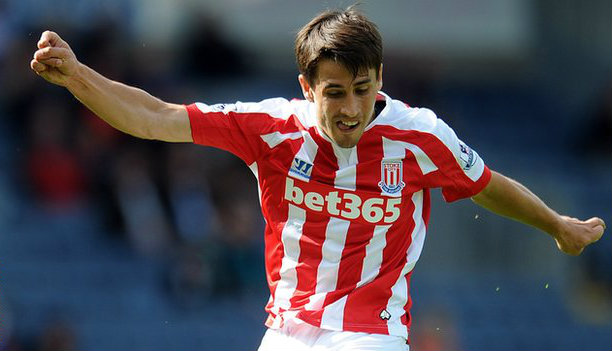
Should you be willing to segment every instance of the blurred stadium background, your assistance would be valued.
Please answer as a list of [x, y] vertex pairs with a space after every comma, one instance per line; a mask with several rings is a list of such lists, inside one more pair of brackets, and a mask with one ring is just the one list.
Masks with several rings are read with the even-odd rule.
[[[140, 87], [168, 101], [180, 103], [254, 101], [273, 96], [299, 97], [291, 40], [299, 27], [324, 8], [350, 5], [349, 1], [247, 0], [128, 0], [84, 1], [0, 0], [0, 350], [255, 350], [264, 331], [264, 305], [267, 300], [263, 262], [262, 227], [254, 178], [238, 158], [212, 149], [139, 140], [115, 132], [82, 107], [68, 92], [45, 82], [28, 69], [41, 30], [54, 29], [70, 43], [81, 61], [111, 78]], [[612, 226], [612, 91], [611, 2], [607, 0], [464, 0], [408, 1], [363, 1], [361, 8], [379, 25], [385, 42], [384, 91], [413, 105], [433, 108], [494, 169], [520, 180], [558, 211], [580, 217], [601, 216]], [[413, 276], [413, 350], [612, 350], [612, 269], [611, 232], [576, 259], [559, 253], [551, 239], [537, 231], [485, 212], [467, 200], [447, 206], [435, 191], [429, 234], [423, 255]]]

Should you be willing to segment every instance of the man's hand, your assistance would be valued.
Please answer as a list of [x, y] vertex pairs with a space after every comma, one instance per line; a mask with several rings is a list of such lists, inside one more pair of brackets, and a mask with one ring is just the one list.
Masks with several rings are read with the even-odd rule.
[[42, 33], [40, 40], [36, 43], [38, 48], [29, 66], [40, 76], [52, 83], [62, 86], [66, 86], [68, 79], [76, 73], [79, 64], [74, 53], [70, 47], [56, 32], [46, 31]]
[[82, 103], [98, 116], [114, 128], [139, 138], [160, 140], [171, 142], [193, 142], [190, 123], [187, 111], [184, 105], [167, 103], [155, 97], [140, 89], [111, 80], [105, 77], [78, 61], [70, 46], [55, 33], [50, 31], [44, 31], [37, 44], [38, 49], [35, 53], [30, 65], [35, 72], [49, 82], [66, 88]]
[[597, 241], [602, 237], [605, 227], [604, 221], [600, 218], [594, 217], [584, 221], [575, 218], [564, 216], [560, 216], [562, 221], [559, 232], [554, 237], [555, 240], [559, 249], [565, 253], [571, 255], [579, 255], [584, 249], [588, 245]]
[[490, 183], [478, 194], [471, 198], [475, 203], [495, 213], [535, 227], [551, 235], [555, 240], [559, 249], [563, 252], [570, 255], [579, 255], [586, 246], [599, 240], [603, 234], [605, 227], [604, 221], [596, 217], [583, 221], [575, 218], [559, 215], [528, 189], [521, 184], [492, 170]]

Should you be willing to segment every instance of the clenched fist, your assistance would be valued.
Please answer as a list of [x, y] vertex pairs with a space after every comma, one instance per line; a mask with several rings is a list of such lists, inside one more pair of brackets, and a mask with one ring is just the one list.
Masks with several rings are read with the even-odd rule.
[[70, 47], [57, 33], [50, 31], [44, 31], [40, 39], [37, 44], [38, 50], [34, 53], [34, 57], [30, 63], [30, 67], [40, 76], [52, 83], [65, 87], [70, 78], [75, 75], [79, 64], [74, 53]]
[[559, 249], [565, 253], [571, 255], [578, 255], [583, 251], [586, 246], [599, 240], [602, 236], [606, 227], [605, 222], [596, 216], [585, 221], [566, 216], [561, 216], [563, 224], [562, 229], [555, 237], [555, 240]]

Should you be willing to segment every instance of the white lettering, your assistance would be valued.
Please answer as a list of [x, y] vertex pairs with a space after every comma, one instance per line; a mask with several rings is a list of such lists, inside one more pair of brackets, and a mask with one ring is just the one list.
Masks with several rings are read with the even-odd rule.
[[380, 198], [370, 198], [363, 203], [362, 213], [365, 220], [371, 223], [376, 223], [383, 219], [384, 213], [383, 209], [381, 207], [377, 207], [374, 205], [383, 205], [384, 200]]
[[318, 193], [314, 192], [309, 192], [305, 195], [305, 199], [304, 202], [307, 207], [315, 211], [319, 211], [319, 212], [323, 210], [324, 199], [322, 195]]
[[390, 223], [394, 222], [399, 218], [400, 214], [400, 210], [399, 206], [401, 205], [401, 198], [391, 198], [387, 200], [386, 212], [388, 215], [384, 217], [384, 222], [386, 223]]
[[285, 190], [284, 199], [296, 205], [303, 205], [312, 211], [321, 212], [327, 211], [328, 215], [339, 216], [344, 219], [353, 220], [360, 218], [369, 223], [378, 223], [382, 221], [385, 223], [393, 223], [401, 216], [401, 197], [384, 198], [373, 197], [363, 200], [357, 193], [333, 191], [326, 194], [321, 194], [315, 191], [305, 193], [295, 182], [293, 178], [287, 177]]
[[294, 204], [299, 205], [303, 202], [303, 191], [298, 187], [294, 187], [294, 180], [291, 178], [287, 177], [286, 179], [285, 198], [287, 200], [294, 203]]
[[327, 211], [332, 215], [337, 215], [340, 213], [337, 207], [341, 200], [338, 196], [338, 191], [333, 191], [335, 192], [331, 192], [326, 196], [325, 197], [325, 201], [327, 201]]
[[360, 197], [355, 194], [345, 193], [343, 199], [348, 200], [345, 204], [345, 209], [341, 211], [341, 216], [345, 218], [351, 219], [355, 219], [359, 217], [361, 213], [360, 208], [362, 201]]

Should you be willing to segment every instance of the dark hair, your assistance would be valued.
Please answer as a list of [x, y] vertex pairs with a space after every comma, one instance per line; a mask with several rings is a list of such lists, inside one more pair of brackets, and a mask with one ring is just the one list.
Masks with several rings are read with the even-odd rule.
[[324, 59], [331, 59], [343, 65], [355, 76], [365, 69], [374, 68], [378, 79], [379, 68], [382, 63], [382, 40], [376, 25], [352, 6], [344, 10], [328, 10], [315, 17], [298, 32], [295, 42], [295, 53], [299, 72], [304, 75], [307, 81], [312, 85], [317, 76], [317, 67], [319, 62]]

